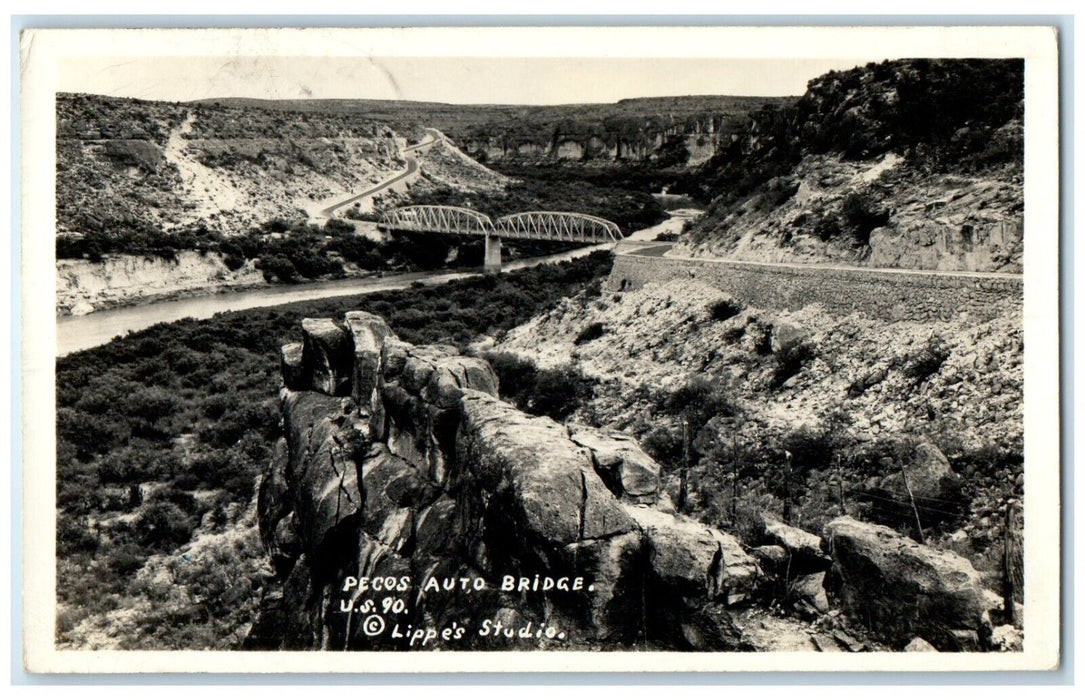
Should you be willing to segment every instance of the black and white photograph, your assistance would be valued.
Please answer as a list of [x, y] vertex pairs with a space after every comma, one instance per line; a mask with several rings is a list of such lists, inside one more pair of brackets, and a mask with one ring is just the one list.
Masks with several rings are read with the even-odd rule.
[[29, 671], [138, 671], [636, 670], [998, 670], [1050, 668], [1059, 662], [1058, 152], [1055, 33], [1048, 28], [494, 28], [45, 30], [23, 33], [23, 283], [24, 397], [24, 637]]

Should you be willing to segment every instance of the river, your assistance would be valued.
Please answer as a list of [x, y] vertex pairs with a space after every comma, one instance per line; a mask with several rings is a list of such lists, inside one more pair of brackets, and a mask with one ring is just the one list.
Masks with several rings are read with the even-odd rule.
[[[432, 285], [481, 274], [481, 268], [462, 271], [417, 272], [389, 275], [379, 278], [349, 279], [292, 285], [279, 285], [244, 291], [237, 291], [100, 311], [80, 316], [57, 317], [57, 353], [59, 357], [107, 343], [116, 337], [147, 328], [158, 323], [175, 321], [186, 318], [207, 319], [218, 313], [273, 306], [302, 301], [343, 296], [361, 295], [406, 288], [416, 282]], [[601, 244], [553, 255], [506, 262], [502, 268], [503, 272], [531, 267], [550, 262], [560, 262], [584, 256], [594, 251], [613, 248], [613, 244]], [[659, 225], [632, 233], [626, 240], [643, 241], [651, 240], [661, 233], [678, 230], [687, 217], [687, 210], [681, 210]]]

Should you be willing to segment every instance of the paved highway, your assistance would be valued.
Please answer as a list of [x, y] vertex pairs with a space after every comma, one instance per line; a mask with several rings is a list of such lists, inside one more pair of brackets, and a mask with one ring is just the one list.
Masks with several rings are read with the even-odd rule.
[[419, 168], [418, 160], [413, 154], [416, 150], [431, 146], [439, 139], [443, 138], [442, 134], [434, 129], [426, 129], [427, 136], [418, 143], [404, 148], [401, 152], [407, 163], [406, 169], [399, 173], [367, 190], [331, 205], [320, 211], [320, 217], [330, 218], [334, 215], [335, 211], [365, 198], [376, 195], [397, 183], [415, 174]]

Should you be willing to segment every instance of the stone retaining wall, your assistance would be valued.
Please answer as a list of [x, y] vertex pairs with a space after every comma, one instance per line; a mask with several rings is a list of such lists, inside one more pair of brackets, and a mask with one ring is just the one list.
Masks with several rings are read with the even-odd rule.
[[709, 284], [752, 306], [780, 310], [796, 310], [812, 304], [821, 304], [831, 313], [845, 315], [857, 312], [889, 321], [907, 320], [918, 321], [948, 320], [963, 313], [974, 322], [986, 321], [1006, 313], [1020, 313], [1023, 302], [1023, 281], [1021, 277], [956, 274], [852, 268], [845, 269], [796, 265], [654, 257], [626, 254], [617, 256], [605, 288], [611, 291], [639, 288], [648, 283], [684, 279], [695, 279]]

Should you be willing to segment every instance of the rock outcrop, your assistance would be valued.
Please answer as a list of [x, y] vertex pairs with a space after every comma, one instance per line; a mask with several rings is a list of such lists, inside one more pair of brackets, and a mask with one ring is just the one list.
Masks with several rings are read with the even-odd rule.
[[888, 525], [907, 522], [914, 517], [913, 504], [924, 523], [936, 523], [951, 517], [965, 506], [961, 497], [962, 478], [952, 470], [948, 460], [938, 447], [927, 441], [923, 440], [910, 444], [902, 439], [900, 451], [902, 455], [899, 465], [885, 464], [888, 474], [873, 478], [868, 486], [866, 495], [878, 501], [878, 507], [872, 510], [878, 520]]
[[[731, 608], [750, 598], [762, 571], [733, 536], [671, 512], [660, 486], [660, 467], [628, 436], [584, 426], [562, 426], [549, 419], [527, 415], [499, 399], [497, 376], [484, 360], [460, 355], [449, 345], [414, 346], [398, 340], [381, 317], [354, 311], [341, 320], [305, 319], [302, 342], [285, 345], [280, 355], [284, 382], [280, 397], [286, 436], [260, 487], [260, 532], [282, 582], [267, 598], [248, 641], [252, 649], [447, 649], [636, 647], [720, 650], [746, 648], [730, 617]], [[415, 638], [408, 630], [435, 631]]]
[[860, 522], [849, 517], [840, 517], [825, 525], [824, 540], [834, 564], [825, 585], [845, 611], [862, 621], [872, 633], [888, 644], [902, 648], [918, 635], [941, 651], [972, 651], [989, 646], [991, 634], [990, 611], [1002, 605], [997, 596], [984, 588], [980, 575], [966, 559], [954, 553], [932, 549], [899, 534], [887, 527]]

